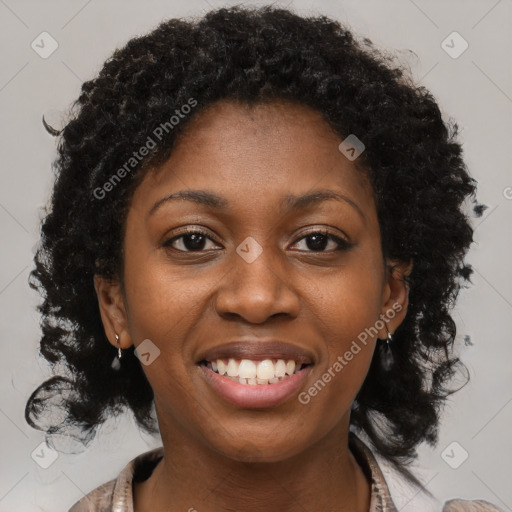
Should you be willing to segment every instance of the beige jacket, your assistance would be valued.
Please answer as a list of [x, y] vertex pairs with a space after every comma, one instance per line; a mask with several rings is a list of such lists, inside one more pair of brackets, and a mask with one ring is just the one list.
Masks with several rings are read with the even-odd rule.
[[[134, 480], [143, 480], [149, 476], [163, 456], [163, 448], [158, 448], [140, 455], [128, 463], [117, 478], [102, 485], [85, 496], [72, 507], [68, 512], [134, 512], [133, 507], [132, 485]], [[369, 512], [399, 512], [392, 500], [387, 483], [377, 461], [369, 447], [351, 431], [349, 445], [352, 453], [371, 482], [371, 500]], [[443, 504], [439, 512], [504, 512], [486, 501], [478, 500], [451, 499]], [[418, 512], [425, 512], [425, 510], [418, 510]]]

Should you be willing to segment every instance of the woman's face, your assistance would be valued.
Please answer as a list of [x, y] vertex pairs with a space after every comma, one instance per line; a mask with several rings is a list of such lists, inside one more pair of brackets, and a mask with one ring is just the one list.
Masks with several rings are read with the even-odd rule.
[[[280, 460], [306, 449], [337, 428], [348, 428], [351, 405], [367, 374], [377, 338], [387, 337], [379, 317], [394, 308], [388, 329], [394, 331], [405, 314], [407, 295], [402, 282], [389, 274], [383, 262], [378, 221], [373, 194], [362, 172], [337, 149], [341, 141], [316, 112], [304, 106], [279, 103], [249, 107], [221, 101], [194, 118], [166, 164], [148, 173], [135, 192], [126, 221], [124, 283], [125, 293], [122, 297], [117, 287], [109, 288], [110, 302], [99, 296], [107, 334], [112, 341], [115, 328], [124, 347], [141, 345], [143, 368], [153, 389], [161, 431], [178, 431], [204, 447], [238, 460]], [[262, 360], [290, 359], [309, 364], [299, 374], [274, 384], [239, 384], [206, 368], [203, 361], [217, 359], [247, 360], [244, 371], [276, 371]], [[196, 192], [195, 198], [164, 199], [171, 194]], [[319, 193], [331, 193], [331, 198], [319, 196], [294, 204], [299, 198]], [[378, 332], [366, 330], [377, 324]]]

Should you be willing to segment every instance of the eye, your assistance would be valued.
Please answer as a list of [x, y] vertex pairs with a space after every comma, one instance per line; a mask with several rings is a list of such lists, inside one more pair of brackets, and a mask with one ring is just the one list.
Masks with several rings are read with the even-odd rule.
[[[351, 248], [352, 244], [345, 240], [325, 230], [318, 230], [307, 234], [296, 243], [303, 243], [303, 247], [306, 246], [306, 252], [333, 252], [343, 250], [347, 250]], [[329, 243], [331, 246], [331, 250], [326, 250], [326, 247], [329, 247]]]
[[214, 242], [205, 231], [195, 229], [191, 229], [164, 242], [162, 247], [171, 247], [171, 248], [181, 252], [199, 252], [209, 249], [204, 247], [208, 241]]
[[[307, 252], [332, 252], [350, 249], [354, 245], [326, 230], [318, 230], [309, 233], [298, 240], [295, 245], [302, 243], [303, 247], [299, 250]], [[180, 252], [200, 252], [215, 248], [215, 242], [207, 232], [201, 230], [197, 229], [190, 229], [183, 233], [175, 236], [163, 243], [163, 247], [170, 248]], [[206, 247], [209, 240], [213, 243], [214, 247]], [[329, 251], [329, 245], [331, 246]]]

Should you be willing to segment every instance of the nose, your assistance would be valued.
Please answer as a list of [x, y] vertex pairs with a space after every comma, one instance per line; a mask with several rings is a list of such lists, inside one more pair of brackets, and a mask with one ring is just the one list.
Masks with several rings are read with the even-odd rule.
[[293, 288], [291, 272], [287, 271], [284, 263], [267, 247], [253, 262], [248, 262], [234, 252], [232, 256], [233, 260], [230, 270], [221, 281], [215, 297], [215, 306], [218, 314], [223, 317], [239, 317], [250, 323], [258, 324], [266, 321], [273, 316], [284, 315], [291, 317], [296, 317], [300, 308], [299, 298]]

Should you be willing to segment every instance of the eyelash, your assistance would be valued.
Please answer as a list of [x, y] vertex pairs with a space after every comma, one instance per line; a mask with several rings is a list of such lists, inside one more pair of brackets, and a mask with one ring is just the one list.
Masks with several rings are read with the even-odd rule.
[[[325, 229], [319, 229], [306, 233], [302, 237], [295, 241], [294, 245], [298, 242], [314, 235], [322, 235], [335, 242], [339, 246], [333, 250], [312, 251], [314, 250], [304, 251], [299, 252], [308, 252], [317, 254], [320, 253], [330, 253], [340, 251], [345, 251], [351, 248], [354, 245], [347, 241], [331, 233]], [[204, 252], [204, 250], [192, 251], [185, 251], [171, 247], [171, 244], [175, 241], [187, 235], [194, 234], [202, 235], [216, 243], [207, 232], [198, 228], [194, 228], [185, 231], [180, 234], [173, 237], [163, 243], [163, 247], [182, 253], [199, 253]]]

